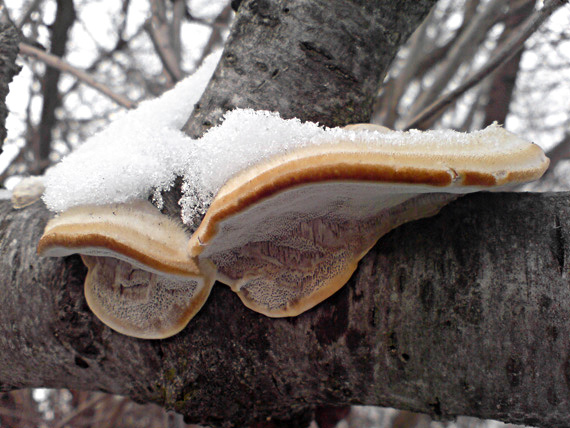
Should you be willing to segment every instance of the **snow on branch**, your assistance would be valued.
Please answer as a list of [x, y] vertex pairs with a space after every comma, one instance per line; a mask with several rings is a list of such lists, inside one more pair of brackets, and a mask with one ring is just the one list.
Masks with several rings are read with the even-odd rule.
[[77, 150], [47, 172], [45, 179], [46, 190], [43, 199], [49, 209], [59, 213], [75, 206], [120, 203], [154, 196], [157, 206], [161, 204], [160, 193], [172, 187], [177, 177], [184, 177], [183, 194], [180, 201], [183, 222], [189, 224], [196, 215], [196, 207], [207, 207], [218, 190], [233, 176], [272, 157], [287, 154], [299, 148], [323, 144], [336, 144], [355, 141], [386, 153], [423, 151], [435, 155], [459, 153], [468, 157], [477, 152], [502, 152], [508, 144], [526, 144], [522, 139], [505, 136], [506, 132], [496, 124], [485, 130], [469, 134], [449, 130], [400, 132], [388, 131], [378, 138], [378, 133], [363, 129], [324, 128], [313, 122], [302, 123], [299, 119], [283, 120], [278, 113], [238, 109], [225, 114], [223, 124], [208, 131], [200, 140], [193, 140], [180, 130], [192, 112], [213, 73], [220, 55], [214, 53], [198, 71], [158, 98], [141, 103], [137, 109], [125, 113], [104, 130], [93, 136]]

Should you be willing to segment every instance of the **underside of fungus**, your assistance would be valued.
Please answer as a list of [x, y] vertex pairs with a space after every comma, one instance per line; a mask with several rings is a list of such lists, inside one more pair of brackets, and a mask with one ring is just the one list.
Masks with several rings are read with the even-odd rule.
[[209, 295], [213, 281], [203, 276], [181, 277], [162, 275], [135, 268], [130, 264], [116, 258], [82, 255], [82, 260], [89, 270], [85, 280], [84, 290], [87, 303], [100, 320], [113, 329], [126, 335], [148, 339], [158, 339], [171, 336], [181, 331], [201, 308]]
[[295, 316], [318, 304], [341, 288], [354, 272], [359, 261], [384, 234], [405, 222], [436, 214], [443, 206], [461, 194], [535, 180], [543, 174], [549, 163], [540, 148], [496, 126], [470, 134], [446, 134], [445, 142], [437, 132], [397, 132], [369, 124], [353, 125], [326, 141], [293, 149], [250, 166], [227, 181], [218, 191], [198, 229], [189, 237], [180, 224], [164, 215], [146, 201], [97, 206], [93, 205], [72, 208], [49, 222], [39, 244], [39, 254], [49, 256], [63, 256], [79, 252], [89, 269], [85, 284], [85, 293], [89, 306], [102, 321], [121, 333], [143, 338], [167, 337], [179, 331], [204, 304], [215, 279], [229, 285], [249, 308], [271, 317]]

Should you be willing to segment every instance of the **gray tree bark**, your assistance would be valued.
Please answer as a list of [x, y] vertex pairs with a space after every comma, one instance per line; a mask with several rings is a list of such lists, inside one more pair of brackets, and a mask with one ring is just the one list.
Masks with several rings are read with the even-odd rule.
[[369, 121], [377, 90], [396, 52], [423, 19], [436, 0], [411, 1], [359, 0], [346, 1], [342, 0], [250, 0], [242, 3], [225, 48], [221, 62], [211, 82], [184, 128], [189, 136], [198, 137], [208, 128], [217, 124], [225, 111], [237, 108], [277, 111], [285, 118], [295, 117], [333, 127], [353, 123]]
[[[322, 304], [296, 318], [271, 319], [248, 310], [228, 288], [217, 284], [203, 309], [180, 334], [165, 340], [139, 340], [114, 333], [89, 312], [81, 288], [86, 271], [79, 258], [39, 259], [34, 249], [50, 214], [39, 203], [17, 212], [4, 201], [0, 205], [0, 391], [26, 387], [63, 387], [104, 391], [127, 395], [140, 402], [153, 401], [186, 415], [189, 420], [214, 425], [239, 426], [268, 417], [287, 418], [315, 405], [357, 403], [392, 406], [447, 418], [460, 414], [545, 426], [570, 426], [570, 290], [568, 286], [570, 195], [490, 194], [466, 196], [443, 209], [439, 216], [404, 225], [382, 239], [361, 262], [359, 268], [345, 287]], [[397, 47], [427, 13], [433, 1], [342, 2], [338, 21], [356, 16], [373, 35], [401, 34], [399, 43], [364, 47], [385, 50], [378, 60], [384, 62], [348, 85], [344, 101], [371, 97]], [[287, 116], [299, 110], [303, 119], [334, 111], [324, 122], [365, 120], [370, 107], [341, 110], [338, 96], [315, 97], [315, 92], [304, 89], [305, 103], [298, 102], [297, 88], [283, 89], [276, 79], [270, 83], [282, 89], [248, 97], [246, 106], [268, 108], [266, 97], [282, 97], [280, 103], [297, 106], [284, 112]], [[315, 60], [310, 48], [305, 65], [316, 70], [351, 70], [360, 54], [337, 45], [352, 41], [335, 39], [308, 19], [297, 18], [296, 25], [308, 27], [290, 40], [273, 39], [276, 52], [300, 49], [299, 40], [307, 39], [322, 52], [345, 51], [329, 61]], [[265, 38], [272, 38], [277, 27], [259, 23], [268, 17], [260, 6], [275, 7], [289, 18], [296, 6], [310, 7], [307, 1], [244, 2], [225, 53], [254, 50], [259, 39], [247, 36], [263, 27]], [[189, 121], [188, 128], [199, 134], [207, 122], [214, 123], [227, 104], [210, 101], [228, 85], [243, 89], [251, 76], [228, 71], [223, 61], [201, 102], [200, 113]], [[322, 15], [324, 20], [337, 3], [314, 1], [309, 16]], [[374, 3], [380, 11], [392, 7], [391, 15], [376, 15], [367, 5]], [[341, 76], [326, 91], [340, 94]], [[283, 71], [288, 65], [275, 58], [275, 67]], [[306, 76], [316, 86], [325, 80]]]

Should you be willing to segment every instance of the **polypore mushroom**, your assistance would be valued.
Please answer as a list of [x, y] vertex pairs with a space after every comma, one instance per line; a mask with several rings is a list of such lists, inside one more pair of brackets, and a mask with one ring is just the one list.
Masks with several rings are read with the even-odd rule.
[[207, 298], [214, 282], [211, 274], [204, 273], [188, 256], [186, 248], [189, 237], [180, 225], [162, 213], [148, 202], [142, 200], [129, 203], [97, 206], [93, 205], [74, 207], [48, 222], [38, 246], [38, 253], [43, 256], [61, 257], [76, 253], [81, 254], [89, 270], [85, 283], [85, 295], [90, 308], [105, 324], [122, 333], [141, 338], [163, 338], [174, 334], [181, 330], [201, 307]]
[[538, 179], [548, 167], [548, 160], [538, 146], [527, 142], [495, 125], [471, 134], [447, 132], [407, 133], [381, 130], [365, 125], [356, 133], [347, 132], [334, 142], [298, 149], [253, 166], [230, 180], [221, 188], [188, 245], [189, 255], [197, 257], [201, 265], [215, 266], [217, 279], [229, 285], [249, 308], [272, 317], [294, 316], [314, 306], [338, 290], [348, 281], [359, 261], [382, 235], [402, 223], [434, 214], [457, 195], [508, 184]]

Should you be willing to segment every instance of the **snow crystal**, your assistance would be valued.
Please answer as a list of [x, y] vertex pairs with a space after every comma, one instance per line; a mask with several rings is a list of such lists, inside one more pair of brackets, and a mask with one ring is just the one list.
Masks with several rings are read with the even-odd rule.
[[47, 172], [45, 176], [46, 189], [43, 199], [49, 210], [60, 212], [74, 206], [88, 204], [104, 204], [142, 198], [146, 199], [155, 188], [165, 189], [172, 185], [177, 175], [182, 175], [189, 164], [189, 146], [193, 141], [180, 131], [203, 92], [213, 73], [219, 58], [219, 52], [209, 56], [199, 70], [191, 76], [178, 83], [176, 87], [153, 100], [142, 102], [138, 108], [122, 115], [105, 129], [90, 138], [76, 150]]

